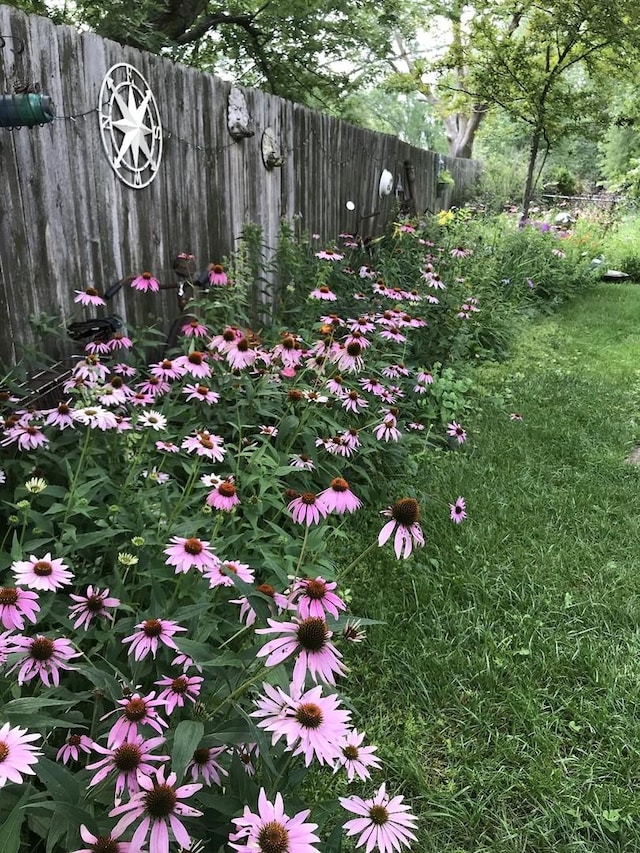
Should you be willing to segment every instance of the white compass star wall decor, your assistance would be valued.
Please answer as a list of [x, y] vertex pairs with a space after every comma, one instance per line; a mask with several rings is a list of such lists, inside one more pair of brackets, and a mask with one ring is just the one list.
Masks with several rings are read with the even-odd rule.
[[98, 108], [102, 141], [110, 165], [125, 184], [136, 189], [147, 187], [156, 176], [162, 155], [162, 127], [155, 99], [144, 77], [132, 65], [121, 63], [112, 66], [106, 74], [101, 86]]

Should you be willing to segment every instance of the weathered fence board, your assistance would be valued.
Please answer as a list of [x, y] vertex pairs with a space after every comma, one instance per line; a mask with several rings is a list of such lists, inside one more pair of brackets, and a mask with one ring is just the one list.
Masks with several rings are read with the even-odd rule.
[[[58, 115], [53, 124], [0, 132], [0, 362], [12, 362], [32, 340], [28, 322], [29, 315], [52, 314], [68, 321], [94, 315], [73, 303], [74, 292], [92, 283], [100, 292], [117, 278], [149, 268], [163, 281], [171, 281], [171, 262], [178, 252], [192, 252], [201, 268], [232, 253], [246, 223], [260, 225], [268, 252], [274, 250], [282, 217], [294, 220], [299, 230], [321, 235], [322, 242], [330, 243], [340, 231], [379, 233], [397, 208], [394, 194], [379, 199], [378, 188], [381, 171], [386, 168], [401, 180], [405, 193], [413, 186], [412, 208], [419, 212], [436, 210], [443, 202], [436, 197], [437, 153], [413, 148], [392, 136], [373, 133], [257, 90], [244, 90], [255, 135], [236, 141], [227, 130], [227, 103], [231, 84], [189, 68], [51, 22], [0, 5], [0, 33], [6, 40], [0, 51], [0, 91], [13, 91], [15, 84], [35, 82], [53, 98]], [[144, 189], [132, 189], [119, 180], [106, 158], [100, 137], [98, 102], [102, 82], [111, 65], [127, 61], [144, 75], [156, 99], [163, 126], [163, 156], [156, 178]], [[172, 294], [119, 294], [111, 308], [133, 324], [160, 317], [168, 323], [177, 311]], [[285, 160], [281, 167], [265, 168], [260, 151], [264, 129], [273, 129]], [[463, 192], [478, 176], [477, 162], [444, 160], [456, 179], [456, 192]], [[344, 206], [349, 199], [356, 205], [352, 212]], [[408, 166], [416, 178], [408, 181]]]

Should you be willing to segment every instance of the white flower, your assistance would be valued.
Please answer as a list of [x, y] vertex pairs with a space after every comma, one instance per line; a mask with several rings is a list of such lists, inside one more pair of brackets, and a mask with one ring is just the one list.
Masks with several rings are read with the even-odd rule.
[[47, 482], [42, 478], [35, 477], [31, 478], [25, 482], [25, 489], [29, 492], [33, 494], [37, 494], [43, 492], [47, 487]]
[[150, 428], [156, 431], [160, 431], [166, 429], [167, 423], [167, 418], [159, 412], [152, 410], [144, 412], [139, 416], [137, 423], [139, 427], [146, 428]]

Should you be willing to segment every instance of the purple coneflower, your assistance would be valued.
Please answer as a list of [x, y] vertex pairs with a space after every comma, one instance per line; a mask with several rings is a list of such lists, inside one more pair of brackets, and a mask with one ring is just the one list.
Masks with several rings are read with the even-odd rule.
[[40, 634], [33, 638], [18, 635], [10, 637], [10, 652], [21, 652], [21, 657], [8, 672], [12, 672], [19, 667], [17, 679], [20, 686], [38, 676], [46, 687], [59, 686], [59, 670], [70, 670], [74, 668], [68, 665], [68, 661], [81, 655], [75, 651], [70, 641], [65, 639], [51, 639]]
[[87, 631], [93, 618], [103, 617], [112, 622], [114, 621], [113, 615], [107, 612], [106, 608], [114, 608], [120, 606], [120, 600], [114, 597], [110, 597], [108, 588], [102, 592], [96, 587], [89, 585], [84, 596], [70, 594], [70, 598], [77, 603], [69, 608], [71, 619], [75, 619], [74, 628], [82, 627]]
[[293, 454], [289, 456], [289, 464], [293, 467], [305, 470], [315, 470], [315, 464], [313, 459], [306, 454]]
[[227, 751], [226, 747], [200, 747], [194, 751], [191, 761], [187, 765], [185, 773], [191, 773], [192, 782], [196, 782], [200, 776], [207, 787], [213, 784], [222, 785], [222, 776], [228, 776], [227, 772], [217, 761], [218, 757], [226, 753]]
[[460, 424], [454, 421], [447, 424], [447, 434], [452, 437], [456, 438], [459, 444], [463, 444], [466, 440], [467, 436], [466, 432]]
[[97, 306], [102, 306], [106, 305], [105, 300], [101, 297], [96, 289], [90, 286], [81, 291], [76, 289], [75, 293], [74, 302], [86, 306], [90, 305]]
[[394, 547], [397, 559], [410, 557], [413, 545], [424, 546], [424, 536], [419, 523], [419, 503], [413, 498], [404, 498], [397, 501], [390, 507], [380, 512], [392, 519], [384, 525], [378, 536], [378, 546], [382, 546], [388, 541], [395, 530]]
[[356, 511], [362, 504], [359, 498], [350, 490], [348, 482], [344, 478], [337, 477], [332, 479], [328, 488], [324, 490], [318, 495], [318, 499], [323, 501], [329, 512], [334, 512], [341, 514], [347, 512], [352, 513]]
[[170, 715], [176, 707], [184, 707], [186, 698], [194, 703], [200, 692], [204, 678], [200, 676], [188, 676], [183, 674], [175, 678], [167, 677], [166, 676], [154, 683], [165, 688], [158, 696], [158, 700], [164, 702], [167, 714]]
[[337, 301], [337, 296], [329, 287], [325, 285], [321, 285], [312, 291], [309, 295], [310, 298], [318, 300], [333, 301]]
[[36, 615], [40, 609], [37, 593], [17, 587], [0, 587], [0, 621], [7, 630], [22, 630], [24, 626], [24, 617], [34, 624], [38, 621]]
[[313, 845], [320, 842], [320, 838], [314, 834], [318, 824], [304, 822], [311, 812], [307, 810], [300, 812], [291, 818], [285, 813], [282, 795], [277, 793], [273, 804], [268, 799], [265, 791], [262, 787], [259, 794], [256, 815], [245, 805], [243, 816], [232, 819], [238, 831], [229, 835], [229, 846], [241, 853], [319, 853]]
[[209, 283], [214, 286], [223, 286], [228, 284], [228, 277], [222, 265], [218, 264], [214, 264], [209, 267], [209, 276], [208, 274]]
[[[84, 848], [73, 851], [73, 853], [134, 853], [134, 850], [130, 842], [117, 841], [122, 832], [116, 833], [112, 832], [107, 835], [97, 836], [91, 833], [85, 825], [80, 825], [80, 834], [82, 839], [88, 846]], [[139, 853], [136, 849], [135, 853]]]
[[296, 603], [299, 618], [304, 619], [311, 617], [325, 619], [328, 614], [338, 619], [340, 610], [346, 610], [346, 603], [334, 593], [338, 583], [325, 581], [321, 576], [314, 579], [299, 579], [294, 583], [290, 601]]
[[154, 755], [150, 752], [165, 742], [164, 737], [159, 737], [145, 740], [139, 735], [135, 735], [131, 738], [111, 748], [106, 748], [97, 743], [92, 744], [93, 750], [106, 756], [98, 761], [88, 765], [86, 769], [97, 771], [88, 783], [88, 787], [93, 787], [102, 781], [114, 771], [118, 773], [114, 792], [116, 802], [120, 801], [122, 794], [126, 791], [131, 795], [139, 791], [138, 774], [151, 775], [155, 769], [150, 762], [167, 761], [170, 756], [166, 755]]
[[181, 327], [181, 333], [187, 337], [206, 337], [209, 333], [207, 327], [202, 324], [197, 318], [193, 318]]
[[16, 442], [19, 450], [33, 450], [47, 445], [49, 440], [38, 426], [27, 423], [19, 423], [14, 426], [6, 430], [5, 436], [0, 442], [0, 446], [7, 446]]
[[240, 503], [236, 493], [236, 486], [229, 480], [225, 480], [217, 486], [214, 490], [210, 492], [206, 499], [207, 505], [215, 509], [222, 511], [231, 511], [234, 507]]
[[206, 385], [202, 384], [197, 385], [185, 385], [182, 389], [182, 393], [186, 395], [187, 401], [194, 400], [198, 400], [206, 403], [210, 405], [217, 403], [221, 396], [216, 392], [212, 390]]
[[15, 561], [10, 568], [14, 573], [15, 584], [38, 590], [54, 591], [70, 583], [73, 578], [73, 574], [61, 559], [52, 559], [51, 553], [47, 553], [41, 558], [31, 555], [28, 561]]
[[121, 643], [130, 643], [128, 654], [133, 654], [136, 661], [144, 659], [150, 652], [155, 659], [159, 642], [175, 650], [180, 651], [172, 638], [175, 633], [188, 630], [172, 621], [155, 618], [144, 621], [135, 626], [139, 629], [136, 633], [123, 639]]
[[78, 762], [80, 758], [80, 750], [86, 754], [90, 754], [94, 744], [93, 740], [89, 736], [82, 734], [70, 734], [66, 741], [56, 754], [56, 760], [66, 765], [71, 760]]
[[357, 729], [352, 729], [340, 744], [342, 753], [336, 771], [341, 767], [346, 768], [348, 781], [352, 782], [355, 776], [363, 780], [370, 778], [369, 767], [376, 769], [380, 767], [380, 759], [373, 754], [377, 748], [373, 746], [361, 746], [365, 733], [358, 733]]
[[237, 576], [245, 583], [254, 583], [254, 572], [248, 565], [235, 560], [227, 560], [218, 564], [213, 567], [205, 569], [203, 573], [208, 580], [211, 588], [222, 586], [232, 587], [234, 585], [233, 580], [233, 576]]
[[340, 700], [336, 693], [323, 697], [321, 684], [316, 686], [301, 695], [295, 685], [291, 685], [291, 696], [279, 688], [268, 689], [265, 683], [263, 687], [268, 695], [258, 702], [258, 709], [250, 715], [262, 718], [258, 726], [272, 733], [273, 745], [282, 737], [286, 738], [288, 750], [292, 750], [294, 755], [304, 755], [305, 765], [309, 766], [314, 757], [322, 764], [326, 763], [333, 767], [341, 755], [340, 743], [347, 734], [351, 712], [340, 708]]
[[150, 272], [146, 271], [134, 278], [131, 282], [131, 287], [142, 292], [159, 292], [159, 282]]
[[130, 740], [137, 735], [139, 725], [150, 725], [157, 733], [162, 734], [162, 729], [167, 727], [168, 723], [158, 715], [156, 708], [165, 704], [155, 697], [155, 692], [151, 692], [144, 697], [137, 693], [116, 701], [120, 707], [108, 713], [101, 718], [102, 720], [114, 713], [121, 711], [121, 715], [109, 731], [107, 742], [108, 747], [116, 746], [126, 740]]
[[309, 525], [320, 523], [320, 516], [325, 518], [329, 511], [324, 501], [313, 493], [308, 492], [301, 495], [290, 502], [287, 507], [292, 514], [293, 519], [296, 523]]
[[222, 437], [212, 434], [205, 430], [200, 431], [196, 431], [195, 435], [188, 436], [181, 442], [181, 448], [186, 450], [199, 456], [203, 456], [218, 462], [222, 461], [225, 455], [224, 441]]
[[209, 548], [209, 541], [194, 537], [186, 538], [173, 536], [168, 546], [162, 552], [167, 555], [166, 564], [175, 566], [175, 573], [185, 573], [194, 566], [199, 572], [218, 564], [219, 560]]
[[182, 369], [193, 376], [198, 379], [203, 379], [208, 378], [211, 374], [211, 370], [209, 366], [206, 362], [209, 354], [195, 350], [186, 355], [180, 356], [174, 359], [174, 363], [177, 367]]
[[465, 499], [460, 495], [453, 504], [450, 504], [450, 517], [454, 522], [459, 524], [467, 517]]
[[155, 778], [142, 775], [138, 776], [139, 785], [143, 790], [133, 795], [127, 803], [118, 806], [109, 812], [109, 816], [123, 815], [114, 828], [114, 834], [118, 834], [138, 819], [142, 818], [131, 839], [131, 844], [134, 850], [140, 850], [150, 832], [149, 848], [155, 853], [169, 853], [169, 827], [177, 842], [187, 851], [191, 846], [191, 837], [177, 816], [196, 817], [202, 816], [202, 812], [179, 801], [191, 796], [202, 788], [202, 784], [189, 784], [176, 787], [177, 775], [171, 772], [165, 780], [163, 766], [155, 772]]
[[356, 796], [346, 798], [340, 797], [340, 803], [344, 809], [357, 815], [357, 818], [348, 821], [343, 825], [348, 836], [360, 835], [355, 844], [356, 848], [366, 844], [366, 851], [372, 851], [376, 846], [381, 853], [397, 853], [403, 845], [408, 846], [412, 840], [417, 840], [412, 830], [415, 829], [416, 818], [408, 813], [409, 806], [403, 804], [403, 797], [399, 796], [390, 799], [386, 792], [384, 782], [373, 798], [366, 800]]
[[276, 666], [292, 655], [297, 655], [293, 672], [293, 684], [302, 688], [308, 671], [314, 681], [320, 680], [329, 684], [335, 684], [335, 675], [344, 675], [345, 669], [340, 660], [342, 656], [330, 641], [332, 634], [324, 618], [309, 617], [303, 620], [297, 619], [290, 622], [281, 622], [271, 619], [267, 620], [270, 627], [255, 629], [257, 634], [270, 634], [277, 633], [282, 635], [266, 643], [257, 653], [257, 657], [266, 657], [265, 666]]
[[340, 253], [334, 249], [323, 249], [315, 254], [316, 258], [334, 261], [338, 261], [343, 259], [344, 255]]
[[22, 775], [34, 775], [35, 771], [30, 766], [36, 763], [42, 754], [31, 742], [40, 738], [40, 734], [36, 733], [27, 734], [27, 728], [13, 727], [7, 722], [0, 729], [0, 789], [9, 781], [20, 785], [23, 781]]

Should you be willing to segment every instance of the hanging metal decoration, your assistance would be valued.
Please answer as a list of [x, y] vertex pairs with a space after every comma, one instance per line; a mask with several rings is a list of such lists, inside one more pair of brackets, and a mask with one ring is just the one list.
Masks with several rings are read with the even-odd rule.
[[145, 78], [132, 66], [126, 63], [120, 63], [111, 67], [106, 74], [101, 85], [98, 108], [102, 143], [110, 164], [120, 180], [128, 186], [137, 189], [147, 187], [156, 176], [161, 161], [163, 144], [162, 127], [155, 98]]
[[37, 125], [42, 125], [52, 122], [55, 117], [55, 108], [51, 98], [47, 95], [34, 93], [13, 93], [11, 94], [0, 94], [0, 128], [33, 127]]

